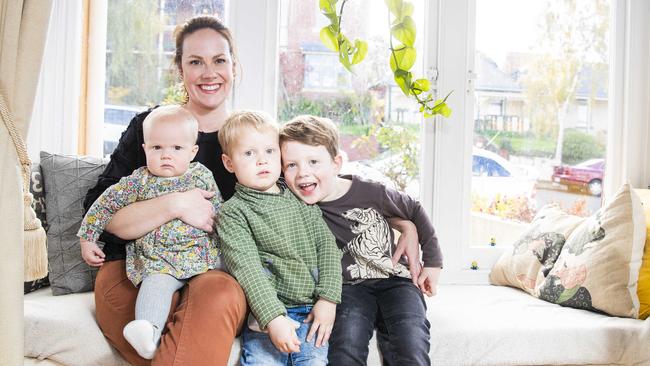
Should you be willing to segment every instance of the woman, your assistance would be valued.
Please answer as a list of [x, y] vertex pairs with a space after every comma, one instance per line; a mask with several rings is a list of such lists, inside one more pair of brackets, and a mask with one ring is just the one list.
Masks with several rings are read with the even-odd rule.
[[[83, 259], [89, 264], [100, 267], [95, 284], [96, 315], [98, 324], [109, 341], [127, 361], [134, 365], [148, 365], [150, 361], [142, 359], [124, 339], [121, 329], [134, 318], [135, 302], [138, 290], [125, 276], [125, 243], [140, 237], [159, 226], [175, 218], [209, 232], [213, 229], [212, 205], [209, 200], [213, 193], [196, 189], [188, 192], [170, 194], [157, 198], [132, 204], [117, 212], [100, 239], [106, 246]], [[188, 97], [186, 108], [195, 115], [199, 123], [199, 151], [195, 159], [211, 170], [224, 199], [230, 198], [234, 191], [235, 177], [225, 170], [221, 161], [222, 152], [217, 140], [217, 133], [228, 115], [226, 100], [231, 91], [235, 76], [236, 56], [232, 37], [228, 29], [216, 18], [203, 16], [190, 19], [176, 34], [176, 52], [174, 61], [182, 78]], [[222, 271], [212, 270], [193, 278], [183, 290], [175, 295], [170, 314], [158, 351], [151, 363], [155, 365], [227, 365], [232, 344], [245, 319], [246, 301], [243, 291], [234, 278]], [[150, 110], [135, 116], [124, 133], [97, 185], [88, 192], [84, 204], [86, 211], [105, 189], [136, 169], [146, 164], [142, 143], [143, 139], [142, 122]], [[81, 246], [89, 244], [82, 240]]]

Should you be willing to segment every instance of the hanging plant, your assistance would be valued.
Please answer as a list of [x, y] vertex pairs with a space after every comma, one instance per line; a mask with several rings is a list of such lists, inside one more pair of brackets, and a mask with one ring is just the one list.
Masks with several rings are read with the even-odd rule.
[[[414, 7], [412, 3], [402, 0], [384, 0], [389, 12], [388, 21], [390, 29], [390, 49], [389, 62], [395, 81], [405, 96], [414, 98], [420, 106], [420, 111], [426, 119], [438, 114], [448, 118], [452, 112], [446, 103], [450, 93], [442, 99], [434, 100], [434, 95], [430, 91], [430, 81], [425, 78], [417, 78], [409, 71], [415, 63], [418, 54], [414, 46], [417, 34], [415, 22], [412, 17]], [[352, 43], [342, 32], [341, 27], [344, 8], [347, 0], [342, 0], [337, 14], [337, 0], [319, 0], [319, 7], [324, 16], [329, 20], [330, 24], [321, 29], [320, 38], [323, 44], [330, 49], [339, 54], [339, 61], [348, 71], [353, 72], [352, 66], [362, 62], [366, 55], [368, 50], [367, 42], [357, 39]]]

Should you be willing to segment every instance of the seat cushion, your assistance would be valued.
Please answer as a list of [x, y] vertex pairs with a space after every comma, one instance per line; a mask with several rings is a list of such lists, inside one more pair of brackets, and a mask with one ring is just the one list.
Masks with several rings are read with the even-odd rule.
[[68, 366], [77, 365], [120, 366], [128, 364], [109, 344], [101, 332], [95, 320], [94, 294], [90, 292], [55, 297], [47, 287], [25, 295], [24, 301], [24, 312], [25, 356], [40, 359], [49, 359]]
[[520, 290], [503, 286], [469, 285], [444, 285], [439, 287], [438, 294], [427, 301], [428, 305], [427, 317], [431, 323], [431, 360], [433, 365], [501, 365], [650, 365], [650, 320], [619, 318], [561, 306], [538, 299]]
[[[95, 312], [94, 293], [90, 292], [55, 296], [47, 287], [28, 294], [24, 298], [24, 355], [31, 364], [38, 365], [38, 360], [49, 360], [65, 366], [125, 366], [129, 365], [108, 342], [101, 332], [95, 320]], [[240, 347], [239, 339], [235, 339], [228, 364], [232, 366], [238, 363]], [[43, 363], [47, 365], [52, 363]]]

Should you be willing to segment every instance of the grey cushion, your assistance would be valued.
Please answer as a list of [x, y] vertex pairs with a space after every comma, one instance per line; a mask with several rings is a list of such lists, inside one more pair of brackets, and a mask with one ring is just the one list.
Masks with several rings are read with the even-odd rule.
[[48, 244], [49, 278], [53, 295], [60, 295], [79, 292], [92, 291], [97, 270], [87, 265], [83, 260], [80, 252], [79, 241], [76, 235], [84, 214], [83, 201], [88, 190], [96, 184], [100, 173], [104, 170], [105, 164], [101, 159], [89, 157], [82, 157], [52, 154], [45, 152], [41, 152], [41, 170], [45, 195], [45, 203], [47, 220], [49, 227], [47, 234]]

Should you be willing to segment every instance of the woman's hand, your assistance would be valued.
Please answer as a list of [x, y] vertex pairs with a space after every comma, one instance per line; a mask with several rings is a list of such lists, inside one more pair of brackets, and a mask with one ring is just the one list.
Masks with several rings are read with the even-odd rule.
[[272, 342], [276, 348], [282, 352], [288, 353], [300, 351], [300, 342], [296, 334], [296, 330], [299, 326], [294, 325], [297, 323], [291, 321], [290, 319], [283, 315], [274, 318], [271, 322], [268, 323], [267, 328]]
[[313, 321], [307, 336], [306, 339], [310, 343], [315, 333], [318, 332], [315, 344], [316, 347], [320, 347], [325, 344], [326, 344], [330, 337], [334, 324], [336, 313], [336, 304], [326, 299], [320, 298], [313, 307], [311, 312], [304, 321], [306, 323]]
[[178, 193], [173, 193], [173, 198], [174, 210], [177, 214], [178, 218], [187, 224], [209, 233], [213, 232], [214, 220], [214, 207], [210, 200], [216, 193], [196, 188], [189, 191]]
[[99, 267], [103, 265], [105, 258], [105, 254], [98, 246], [95, 242], [91, 242], [80, 238], [80, 244], [82, 257], [87, 264], [94, 267]]

